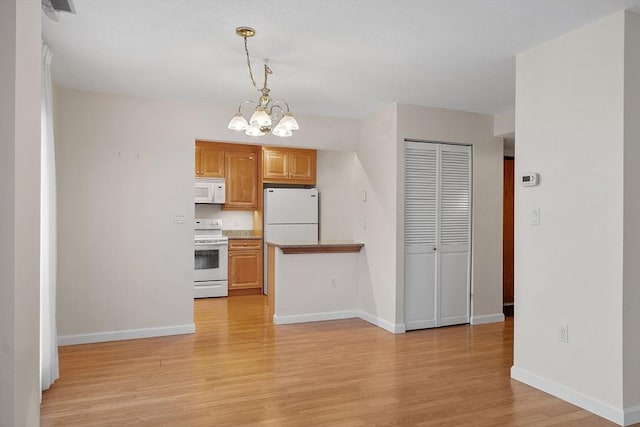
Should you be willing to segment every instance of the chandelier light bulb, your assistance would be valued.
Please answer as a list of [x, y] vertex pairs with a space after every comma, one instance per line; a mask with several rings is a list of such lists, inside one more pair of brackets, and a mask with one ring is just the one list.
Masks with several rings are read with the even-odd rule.
[[260, 126], [256, 124], [252, 124], [246, 129], [245, 134], [249, 136], [262, 136], [266, 134], [266, 133], [262, 131]]
[[242, 115], [239, 111], [232, 118], [229, 123], [228, 128], [232, 130], [241, 131], [245, 130], [249, 127], [249, 123], [247, 121]]
[[265, 126], [269, 126], [273, 123], [269, 115], [264, 108], [258, 107], [254, 112], [249, 121], [250, 125], [257, 125], [260, 127]]
[[279, 125], [284, 127], [289, 130], [298, 130], [299, 126], [296, 120], [293, 115], [289, 112], [286, 112], [280, 122]]
[[284, 126], [283, 127], [282, 122], [280, 122], [272, 131], [273, 135], [281, 137], [288, 137], [292, 136], [292, 132]]

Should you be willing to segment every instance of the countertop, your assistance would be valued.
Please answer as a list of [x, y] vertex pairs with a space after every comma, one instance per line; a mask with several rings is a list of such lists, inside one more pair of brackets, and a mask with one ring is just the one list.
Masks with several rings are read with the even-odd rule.
[[230, 239], [255, 239], [257, 240], [262, 239], [262, 232], [254, 230], [222, 230], [222, 234]]
[[270, 241], [266, 244], [280, 248], [284, 254], [313, 253], [334, 253], [359, 252], [364, 247], [363, 243], [345, 240], [330, 240], [326, 241], [306, 242], [274, 242]]

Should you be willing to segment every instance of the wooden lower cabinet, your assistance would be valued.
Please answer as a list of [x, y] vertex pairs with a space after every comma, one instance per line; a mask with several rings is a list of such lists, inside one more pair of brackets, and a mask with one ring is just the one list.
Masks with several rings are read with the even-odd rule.
[[250, 239], [229, 239], [229, 262], [228, 266], [229, 274], [229, 295], [233, 295], [235, 290], [248, 290], [255, 291], [249, 293], [261, 293], [262, 289], [262, 273], [263, 259], [262, 240]]

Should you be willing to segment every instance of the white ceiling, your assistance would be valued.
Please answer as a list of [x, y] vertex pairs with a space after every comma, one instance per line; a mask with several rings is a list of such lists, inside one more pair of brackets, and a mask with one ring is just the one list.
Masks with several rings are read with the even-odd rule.
[[74, 0], [77, 15], [60, 14], [60, 22], [54, 22], [43, 15], [43, 38], [54, 51], [53, 78], [61, 86], [96, 91], [194, 99], [224, 105], [236, 105], [244, 98], [256, 99], [258, 94], [249, 81], [241, 38], [235, 34], [235, 28], [242, 25], [255, 27], [258, 35], [248, 41], [257, 81], [261, 86], [263, 60], [267, 58], [274, 73], [269, 80], [273, 98], [288, 100], [293, 112], [340, 117], [364, 117], [383, 105], [398, 102], [496, 114], [514, 106], [515, 54], [622, 9], [640, 10], [640, 0], [184, 0]]

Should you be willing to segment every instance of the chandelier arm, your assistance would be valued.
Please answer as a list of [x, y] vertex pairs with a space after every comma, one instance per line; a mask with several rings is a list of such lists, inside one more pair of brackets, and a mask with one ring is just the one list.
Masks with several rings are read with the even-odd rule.
[[[275, 100], [277, 101], [273, 101], [273, 106], [275, 106], [278, 104], [283, 103], [286, 107], [286, 112], [289, 113], [290, 111], [289, 106], [287, 102], [283, 100]], [[279, 107], [283, 112], [284, 114], [284, 109], [281, 108], [283, 107]]]
[[[249, 53], [247, 43], [247, 37], [245, 36], [243, 37], [244, 41], [244, 47], [246, 55], [247, 62], [250, 78], [253, 85], [259, 92], [262, 92], [258, 87], [255, 80], [253, 76], [252, 70]], [[265, 80], [265, 88], [266, 86], [266, 78]]]
[[[285, 114], [285, 110], [277, 103], [284, 102], [285, 101], [276, 101], [272, 103], [272, 104], [268, 114], [272, 119], [275, 122], [279, 121], [284, 115]], [[276, 109], [279, 111], [274, 112], [274, 109]]]
[[253, 104], [258, 105], [258, 103], [252, 100], [243, 100], [239, 105], [238, 109], [238, 113], [241, 113], [241, 109], [244, 104], [249, 103]]

